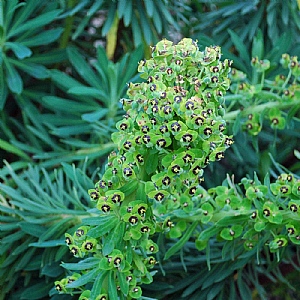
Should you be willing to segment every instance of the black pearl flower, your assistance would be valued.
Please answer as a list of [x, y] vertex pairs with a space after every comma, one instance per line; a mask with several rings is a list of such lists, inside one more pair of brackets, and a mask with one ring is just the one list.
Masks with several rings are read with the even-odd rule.
[[121, 201], [121, 196], [118, 194], [114, 194], [111, 199], [112, 199], [112, 202], [116, 203], [120, 203]]
[[298, 207], [294, 204], [291, 204], [290, 206], [290, 210], [293, 212], [297, 212], [298, 211]]
[[180, 166], [176, 164], [177, 165], [172, 166], [171, 170], [174, 174], [178, 174], [181, 170], [181, 167]]
[[156, 194], [155, 193], [154, 199], [160, 202], [164, 199], [165, 195], [163, 193], [159, 192]]
[[145, 126], [142, 126], [141, 130], [143, 133], [147, 133], [151, 130], [150, 129], [147, 125], [143, 125]]
[[104, 204], [101, 206], [101, 210], [105, 213], [109, 212], [111, 208], [110, 205], [106, 204]]
[[135, 216], [131, 216], [129, 219], [129, 224], [130, 222], [133, 226], [134, 225], [138, 223], [138, 218]]
[[193, 138], [193, 136], [191, 134], [187, 133], [182, 136], [182, 140], [185, 142], [191, 142]]
[[76, 236], [79, 237], [80, 237], [84, 235], [84, 230], [83, 229], [80, 229], [76, 230]]
[[143, 206], [142, 206], [138, 208], [138, 213], [141, 217], [142, 216], [146, 213], [146, 208]]
[[174, 102], [176, 103], [180, 103], [182, 101], [182, 97], [180, 95], [176, 95], [174, 98]]
[[169, 185], [171, 181], [170, 177], [166, 176], [162, 179], [162, 184], [166, 186], [168, 186]]
[[148, 144], [150, 142], [151, 138], [149, 135], [145, 135], [142, 137], [142, 141], [146, 144]]
[[133, 172], [131, 168], [124, 168], [123, 173], [126, 177], [129, 177], [133, 175]]
[[158, 139], [156, 143], [158, 147], [162, 147], [161, 148], [165, 147], [166, 143], [166, 140], [162, 138], [160, 139]]
[[212, 133], [212, 129], [210, 127], [206, 127], [204, 130], [204, 134], [207, 135], [211, 135]]
[[142, 155], [140, 154], [139, 153], [136, 157], [137, 161], [140, 163], [144, 163], [144, 159]]
[[123, 147], [128, 150], [132, 147], [132, 143], [130, 141], [126, 141], [125, 143], [124, 141]]
[[191, 110], [194, 109], [194, 102], [190, 101], [187, 101], [185, 105], [185, 106], [187, 110]]
[[171, 130], [175, 132], [179, 132], [181, 128], [181, 125], [177, 122], [175, 122], [171, 124]]
[[162, 125], [161, 127], [160, 125], [159, 131], [163, 134], [167, 132], [168, 132], [168, 127], [166, 125]]

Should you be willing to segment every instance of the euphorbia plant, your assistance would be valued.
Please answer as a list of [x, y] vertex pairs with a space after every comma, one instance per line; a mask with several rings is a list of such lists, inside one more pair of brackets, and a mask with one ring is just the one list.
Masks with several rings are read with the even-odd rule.
[[128, 99], [121, 99], [126, 113], [123, 119], [117, 123], [117, 131], [112, 134], [112, 140], [117, 146], [117, 151], [109, 155], [105, 171], [94, 189], [89, 190], [91, 200], [95, 202], [94, 216], [83, 220], [81, 226], [73, 233], [66, 233], [66, 242], [74, 256], [83, 260], [76, 264], [63, 264], [74, 273], [54, 284], [60, 293], [81, 294], [79, 299], [138, 299], [142, 297], [141, 285], [152, 283], [159, 251], [157, 236], [164, 236], [178, 240], [165, 254], [165, 260], [179, 251], [190, 238], [199, 250], [205, 249], [210, 239], [216, 236], [218, 240], [241, 245], [245, 251], [256, 249], [267, 243], [271, 251], [276, 253], [290, 241], [295, 244], [300, 244], [299, 212], [300, 192], [299, 183], [292, 174], [282, 175], [276, 183], [270, 185], [267, 181], [262, 185], [256, 177], [253, 181], [246, 179], [242, 180], [241, 188], [234, 185], [229, 178], [222, 186], [205, 190], [202, 186], [204, 169], [207, 165], [224, 157], [225, 150], [233, 144], [233, 138], [225, 134], [226, 124], [224, 117], [224, 96], [230, 85], [229, 74], [231, 61], [227, 60], [221, 61], [221, 48], [216, 46], [206, 47], [203, 52], [199, 50], [196, 43], [190, 39], [184, 39], [176, 45], [166, 40], [159, 42], [152, 50], [152, 58], [140, 62], [138, 69], [145, 82], [129, 85]]

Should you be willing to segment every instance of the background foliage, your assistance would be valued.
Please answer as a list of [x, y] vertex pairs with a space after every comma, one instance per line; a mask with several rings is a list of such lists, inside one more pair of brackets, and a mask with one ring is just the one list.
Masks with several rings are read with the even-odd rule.
[[[123, 113], [119, 101], [125, 94], [128, 83], [137, 80], [137, 63], [144, 57], [149, 58], [149, 47], [164, 37], [177, 42], [182, 36], [197, 39], [200, 47], [215, 44], [222, 46], [223, 57], [233, 59], [235, 69], [241, 72], [234, 80], [239, 84], [244, 83], [249, 87], [263, 83], [263, 90], [281, 95], [283, 90], [274, 90], [272, 84], [279, 75], [290, 76], [280, 63], [281, 54], [300, 55], [300, 4], [297, 0], [279, 1], [178, 1], [98, 0], [0, 1], [0, 151], [2, 167], [0, 171], [0, 236], [1, 240], [0, 261], [0, 299], [46, 299], [55, 280], [64, 276], [60, 263], [74, 261], [64, 245], [64, 232], [76, 227], [82, 218], [94, 215], [87, 191], [98, 180], [109, 152], [115, 148], [109, 137]], [[198, 295], [208, 287], [207, 299], [212, 299], [221, 291], [223, 297], [239, 297], [243, 299], [280, 297], [284, 299], [295, 299], [300, 296], [292, 287], [300, 267], [295, 263], [299, 250], [289, 247], [286, 261], [279, 265], [266, 254], [266, 258], [260, 266], [246, 258], [232, 262], [230, 257], [220, 255], [220, 249], [211, 247], [212, 271], [207, 271], [205, 253], [200, 252], [187, 242], [180, 255], [167, 261], [155, 278], [155, 283], [146, 288], [151, 296], [158, 290], [158, 297], [176, 298], [180, 295], [187, 300]], [[287, 125], [282, 129], [273, 129], [267, 118], [261, 119], [259, 133], [245, 131], [248, 116], [242, 113], [240, 108], [255, 107], [267, 102], [269, 98], [262, 98], [263, 93], [242, 93], [232, 89], [226, 99], [229, 133], [234, 135], [235, 144], [226, 154], [222, 163], [213, 164], [206, 174], [204, 186], [208, 188], [222, 183], [227, 174], [234, 175], [237, 181], [244, 176], [256, 174], [262, 182], [268, 172], [273, 179], [286, 167], [298, 177], [300, 164], [295, 155], [300, 135], [299, 112], [299, 92], [296, 96], [297, 106], [279, 107]], [[252, 57], [269, 61], [270, 67], [262, 73], [251, 62]], [[53, 294], [50, 299], [67, 297]], [[270, 100], [277, 101], [273, 95]], [[232, 272], [226, 272], [230, 266]]]

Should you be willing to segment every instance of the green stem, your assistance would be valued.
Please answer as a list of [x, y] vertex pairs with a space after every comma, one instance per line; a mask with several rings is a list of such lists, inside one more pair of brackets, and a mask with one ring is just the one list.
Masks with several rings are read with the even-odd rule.
[[269, 109], [274, 107], [278, 107], [279, 109], [283, 109], [298, 105], [300, 104], [300, 99], [298, 99], [291, 102], [284, 102], [286, 103], [276, 101], [274, 102], [269, 102], [262, 104], [254, 106], [251, 106], [247, 108], [242, 111], [239, 109], [225, 114], [224, 116], [224, 120], [229, 121], [234, 120], [241, 112], [246, 115], [252, 113], [259, 113], [266, 109]]
[[263, 88], [264, 84], [265, 76], [265, 72], [262, 72], [261, 83], [261, 88]]
[[[74, 15], [70, 16], [68, 16], [65, 21], [65, 28], [60, 40], [60, 43], [59, 48], [63, 49], [67, 47], [69, 40], [70, 35], [72, 31], [72, 28], [74, 20]], [[68, 3], [68, 7], [71, 8], [75, 5], [75, 0], [69, 0]]]
[[290, 69], [287, 77], [283, 85], [282, 84], [282, 88], [283, 90], [288, 83], [291, 77], [292, 73], [291, 69]]

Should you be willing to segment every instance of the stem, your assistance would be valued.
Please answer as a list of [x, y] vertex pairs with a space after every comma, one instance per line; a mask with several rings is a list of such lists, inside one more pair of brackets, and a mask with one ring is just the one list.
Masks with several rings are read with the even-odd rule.
[[265, 74], [265, 70], [263, 73], [262, 71], [261, 84], [262, 89], [264, 85]]
[[288, 83], [291, 77], [292, 73], [291, 69], [290, 69], [287, 77], [283, 85], [282, 84], [282, 88], [283, 90]]
[[[65, 28], [60, 40], [60, 43], [59, 48], [63, 49], [67, 47], [69, 41], [69, 37], [71, 33], [72, 29], [72, 27], [74, 20], [74, 15], [70, 16], [68, 16], [65, 21]], [[71, 8], [75, 5], [75, 0], [69, 0], [68, 3], [68, 7]]]
[[[243, 114], [248, 115], [246, 114], [253, 113], [257, 113], [261, 112], [266, 109], [271, 109], [269, 108], [277, 107], [281, 109], [287, 108], [293, 106], [299, 105], [300, 103], [300, 99], [298, 99], [291, 102], [282, 103], [277, 101], [273, 102], [269, 102], [262, 104], [254, 106], [251, 106], [243, 110]], [[224, 115], [224, 120], [228, 121], [233, 120], [234, 120], [241, 111], [239, 108], [238, 110], [232, 111]]]

